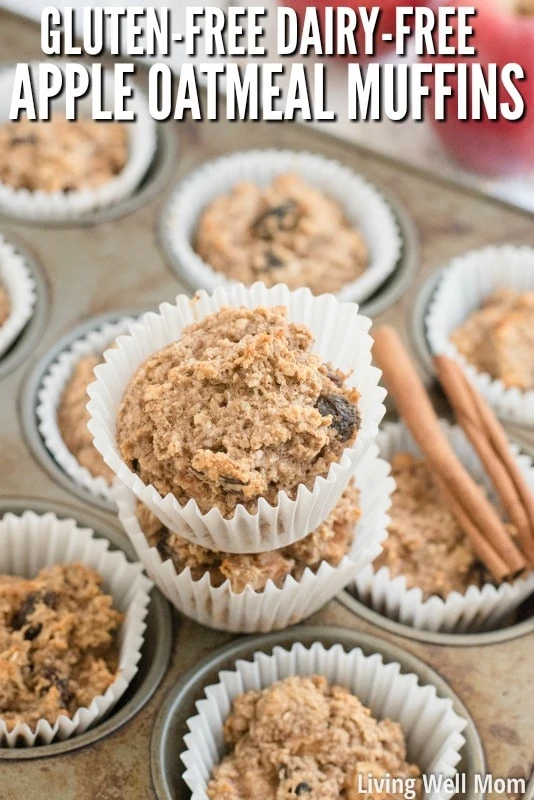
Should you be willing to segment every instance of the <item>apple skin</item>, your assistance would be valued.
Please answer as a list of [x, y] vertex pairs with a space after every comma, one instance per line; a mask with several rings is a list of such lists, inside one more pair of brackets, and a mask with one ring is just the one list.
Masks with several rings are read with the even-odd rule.
[[[468, 43], [476, 48], [476, 56], [427, 57], [423, 60], [435, 63], [495, 63], [500, 67], [512, 62], [519, 63], [524, 69], [525, 79], [516, 83], [525, 101], [526, 109], [521, 121], [489, 120], [486, 115], [480, 120], [458, 120], [457, 105], [454, 98], [446, 98], [447, 120], [436, 121], [432, 110], [431, 122], [445, 149], [462, 165], [479, 172], [495, 175], [516, 175], [534, 169], [534, 17], [521, 17], [500, 8], [496, 0], [470, 0], [469, 4], [477, 8], [477, 16], [472, 18], [473, 35]], [[435, 10], [439, 5], [458, 6], [462, 3], [452, 3], [445, 0], [430, 0], [429, 6]], [[509, 94], [502, 89], [498, 100], [505, 102], [510, 99]], [[451, 78], [447, 82], [455, 88], [456, 81]]]
[[[359, 54], [355, 56], [349, 55], [339, 57], [351, 60], [363, 61], [383, 54], [395, 48], [396, 10], [397, 6], [408, 5], [400, 0], [379, 0], [375, 2], [367, 0], [360, 2], [356, 0], [316, 0], [316, 2], [306, 2], [306, 0], [279, 0], [279, 5], [289, 7], [295, 10], [300, 18], [302, 17], [309, 6], [314, 6], [322, 13], [326, 7], [345, 7], [352, 8], [357, 11], [360, 6], [370, 9], [374, 6], [380, 6], [381, 12], [375, 35], [375, 52], [373, 57], [366, 55], [364, 51], [365, 43], [364, 33], [358, 25], [356, 32], [356, 41]], [[414, 0], [408, 4], [414, 6], [427, 5], [427, 0]], [[393, 34], [393, 40], [384, 42], [381, 36], [385, 33]]]

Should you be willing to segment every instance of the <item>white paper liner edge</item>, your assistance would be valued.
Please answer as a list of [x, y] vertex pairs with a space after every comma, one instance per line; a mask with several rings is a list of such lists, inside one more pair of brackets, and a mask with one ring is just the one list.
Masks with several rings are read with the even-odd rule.
[[21, 741], [26, 745], [48, 744], [54, 740], [63, 740], [86, 730], [111, 710], [125, 692], [137, 671], [144, 639], [145, 623], [152, 583], [143, 573], [142, 564], [128, 562], [122, 551], [110, 551], [108, 540], [96, 537], [91, 529], [78, 527], [73, 519], [58, 519], [52, 512], [41, 515], [26, 510], [20, 517], [8, 512], [0, 521], [0, 573], [32, 578], [45, 566], [81, 562], [94, 569], [103, 577], [102, 589], [113, 596], [113, 607], [125, 614], [119, 637], [120, 652], [117, 677], [104, 694], [94, 698], [89, 707], [79, 709], [72, 718], [61, 715], [52, 726], [46, 719], [40, 719], [33, 731], [27, 724], [18, 724], [8, 732], [6, 724], [0, 719], [0, 746], [17, 747]]
[[[192, 793], [192, 800], [208, 800], [206, 789], [211, 773], [224, 754], [222, 726], [230, 712], [233, 700], [244, 692], [265, 689], [276, 681], [295, 675], [324, 675], [331, 684], [344, 685], [366, 705], [377, 719], [389, 718], [401, 725], [406, 738], [409, 762], [417, 764], [425, 775], [455, 777], [465, 739], [462, 734], [467, 722], [455, 712], [451, 699], [439, 697], [433, 685], [421, 685], [414, 673], [402, 673], [398, 662], [384, 663], [381, 654], [365, 656], [360, 648], [356, 648], [347, 653], [339, 643], [327, 650], [319, 641], [307, 648], [298, 642], [289, 650], [276, 646], [271, 656], [257, 651], [252, 661], [237, 660], [235, 670], [219, 672], [219, 683], [206, 687], [205, 697], [196, 703], [197, 715], [188, 720], [189, 733], [184, 737], [185, 749], [180, 758], [186, 767], [183, 777]], [[428, 794], [427, 800], [448, 800], [454, 793], [443, 791]]]
[[262, 593], [247, 587], [242, 593], [234, 593], [228, 579], [220, 587], [212, 587], [208, 572], [199, 580], [193, 580], [189, 567], [178, 575], [171, 559], [163, 561], [156, 547], [150, 547], [135, 515], [136, 499], [132, 492], [117, 480], [114, 487], [114, 498], [119, 510], [119, 518], [145, 568], [163, 594], [182, 613], [200, 623], [217, 629], [234, 631], [239, 633], [264, 632], [284, 628], [297, 623], [313, 614], [330, 600], [369, 563], [381, 553], [389, 521], [387, 514], [394, 483], [389, 474], [389, 464], [377, 457], [377, 446], [373, 445], [358, 466], [355, 476], [356, 483], [360, 490], [361, 516], [356, 525], [355, 537], [350, 550], [336, 568], [324, 561], [316, 573], [307, 568], [299, 581], [288, 575], [280, 589], [270, 581]]
[[[464, 594], [454, 591], [444, 599], [434, 595], [425, 600], [421, 588], [407, 588], [405, 576], [392, 577], [388, 568], [383, 566], [375, 572], [371, 566], [366, 566], [355, 578], [354, 586], [357, 596], [376, 611], [394, 620], [418, 629], [438, 632], [472, 633], [491, 629], [504, 620], [534, 591], [534, 572], [529, 573], [526, 577], [503, 583], [497, 587], [488, 583], [482, 587], [470, 586]], [[457, 455], [476, 481], [491, 491], [491, 484], [477, 456], [459, 427], [450, 425], [442, 419], [441, 427]], [[420, 456], [420, 451], [404, 425], [399, 423], [386, 423], [381, 430], [377, 441], [383, 458], [389, 461], [395, 452], [407, 451]], [[530, 488], [534, 490], [534, 470], [531, 459], [527, 456], [518, 454], [518, 449], [512, 445], [511, 450]]]
[[[230, 290], [219, 287], [212, 296], [202, 291], [192, 299], [180, 294], [175, 305], [161, 304], [159, 314], [149, 313], [131, 326], [130, 335], [117, 338], [117, 348], [104, 354], [106, 362], [95, 369], [96, 380], [88, 389], [90, 399], [88, 407], [91, 417], [88, 427], [93, 434], [95, 446], [118, 477], [169, 528], [189, 540], [204, 547], [229, 552], [259, 552], [279, 548], [303, 538], [328, 516], [370, 444], [375, 440], [384, 409], [385, 390], [377, 384], [381, 374], [371, 363], [370, 320], [358, 313], [358, 307], [351, 303], [340, 304], [332, 295], [313, 296], [307, 288], [291, 292], [282, 284], [268, 289], [260, 282], [249, 288], [239, 285]], [[183, 508], [172, 494], [162, 498], [152, 486], [143, 484], [121, 459], [116, 440], [116, 417], [124, 393], [138, 366], [154, 352], [179, 339], [185, 325], [200, 319], [225, 305], [250, 307], [284, 305], [289, 308], [288, 319], [309, 325], [316, 340], [313, 350], [325, 361], [351, 374], [345, 385], [357, 387], [361, 395], [359, 405], [362, 423], [354, 445], [345, 449], [340, 462], [332, 464], [326, 478], [320, 477], [315, 480], [312, 491], [301, 485], [294, 500], [280, 491], [278, 505], [273, 507], [260, 497], [257, 513], [251, 514], [242, 506], [238, 506], [232, 519], [224, 519], [217, 507], [202, 515], [192, 498]]]
[[450, 339], [451, 333], [482, 305], [483, 300], [495, 289], [508, 286], [521, 292], [534, 291], [534, 247], [505, 245], [498, 247], [491, 247], [469, 252], [452, 260], [446, 269], [430, 302], [425, 320], [428, 340], [433, 354], [445, 354], [460, 364], [476, 387], [501, 418], [534, 427], [534, 390], [523, 391], [516, 387], [506, 387], [501, 380], [494, 380], [488, 373], [480, 372], [461, 355]]
[[0, 286], [4, 287], [9, 297], [10, 305], [9, 315], [4, 323], [0, 327], [0, 357], [6, 352], [20, 334], [28, 322], [32, 315], [36, 300], [35, 284], [29, 268], [23, 256], [4, 236], [0, 234]]
[[163, 223], [170, 249], [187, 282], [194, 287], [212, 291], [219, 286], [231, 287], [236, 283], [204, 261], [193, 249], [192, 242], [201, 213], [216, 197], [229, 193], [238, 182], [246, 180], [266, 187], [280, 174], [294, 172], [340, 204], [349, 220], [362, 234], [369, 248], [370, 262], [364, 273], [336, 293], [339, 300], [364, 302], [392, 273], [401, 255], [402, 239], [397, 221], [389, 204], [377, 188], [364, 178], [338, 162], [316, 154], [286, 150], [267, 149], [247, 151], [216, 159], [198, 168], [179, 185], [171, 197], [163, 215]]

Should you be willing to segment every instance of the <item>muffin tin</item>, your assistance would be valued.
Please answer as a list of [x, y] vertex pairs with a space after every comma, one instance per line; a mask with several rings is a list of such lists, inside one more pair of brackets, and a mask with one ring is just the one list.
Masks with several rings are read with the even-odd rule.
[[[36, 388], [43, 370], [77, 326], [91, 325], [97, 315], [120, 316], [153, 307], [183, 290], [156, 235], [166, 199], [165, 182], [175, 183], [199, 163], [239, 149], [275, 147], [313, 150], [350, 166], [389, 194], [404, 233], [404, 253], [395, 273], [363, 309], [377, 321], [395, 324], [407, 342], [412, 335], [412, 300], [450, 257], [475, 247], [507, 241], [534, 244], [533, 216], [368, 152], [303, 125], [224, 122], [223, 117], [216, 123], [166, 123], [160, 126], [161, 164], [155, 179], [124, 206], [111, 209], [78, 225], [51, 227], [23, 224], [8, 218], [0, 219], [1, 232], [33, 254], [39, 296], [35, 314], [15, 348], [0, 363], [0, 439], [2, 443], [0, 510], [51, 510], [95, 528], [131, 556], [131, 551], [112, 511], [76, 490], [38, 442], [34, 417]], [[146, 663], [131, 692], [111, 717], [81, 737], [32, 752], [0, 750], [1, 796], [69, 800], [89, 800], [95, 797], [152, 800], [158, 797], [189, 798], [176, 773], [181, 744], [173, 739], [196, 697], [222, 664], [231, 665], [238, 655], [272, 647], [275, 642], [316, 639], [383, 651], [386, 657], [408, 664], [410, 670], [428, 669], [417, 658], [440, 674], [426, 673], [445, 695], [451, 689], [464, 703], [475, 727], [465, 749], [465, 770], [528, 778], [533, 769], [534, 701], [531, 690], [534, 641], [533, 607], [523, 609], [526, 617], [499, 631], [466, 637], [417, 632], [383, 618], [343, 594], [310, 619], [307, 626], [260, 638], [241, 638], [204, 628], [170, 613], [167, 603], [154, 591], [147, 633]], [[0, 45], [3, 58], [25, 60], [39, 56], [38, 28], [30, 23], [0, 11]], [[221, 654], [213, 652], [226, 643], [231, 648]], [[138, 67], [137, 81], [144, 83], [143, 68]], [[166, 782], [174, 794], [163, 794]]]

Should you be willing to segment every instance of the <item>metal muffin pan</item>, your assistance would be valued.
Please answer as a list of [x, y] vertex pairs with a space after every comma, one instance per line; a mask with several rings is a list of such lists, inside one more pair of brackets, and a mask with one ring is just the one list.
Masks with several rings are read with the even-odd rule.
[[38, 461], [54, 480], [84, 501], [111, 512], [115, 511], [115, 505], [105, 498], [98, 496], [74, 481], [72, 477], [66, 473], [48, 449], [39, 428], [39, 421], [36, 411], [39, 402], [38, 395], [45, 377], [61, 353], [68, 349], [77, 340], [107, 323], [116, 322], [124, 317], [142, 315], [148, 308], [117, 312], [109, 312], [95, 316], [77, 326], [58, 340], [55, 344], [37, 363], [22, 386], [19, 406], [23, 433], [32, 452]]
[[[152, 591], [146, 623], [145, 639], [138, 671], [127, 691], [108, 717], [80, 735], [46, 745], [41, 746], [14, 748], [0, 748], [0, 761], [17, 761], [35, 759], [68, 753], [94, 743], [118, 730], [137, 714], [150, 699], [158, 687], [167, 669], [172, 647], [172, 617], [169, 604], [155, 587]], [[40, 514], [52, 511], [60, 518], [74, 518], [79, 525], [92, 528], [98, 536], [109, 540], [112, 550], [122, 550], [130, 561], [137, 560], [132, 548], [124, 534], [119, 533], [96, 515], [61, 504], [33, 500], [2, 498], [0, 502], [0, 518], [6, 513], [11, 512], [18, 515], [27, 510]]]
[[[375, 316], [393, 305], [405, 294], [413, 280], [419, 266], [419, 248], [417, 231], [412, 218], [402, 203], [397, 200], [393, 194], [381, 188], [381, 194], [385, 197], [395, 216], [400, 229], [402, 241], [402, 252], [393, 272], [376, 290], [372, 295], [360, 304], [360, 311], [368, 316]], [[161, 246], [171, 269], [179, 280], [187, 284], [189, 278], [183, 271], [179, 260], [176, 256], [168, 235], [168, 226], [165, 221], [168, 209], [164, 206], [161, 213], [159, 223], [159, 238]], [[198, 286], [189, 286], [192, 291], [197, 290]]]
[[[151, 743], [151, 763], [154, 786], [159, 800], [188, 800], [190, 793], [181, 778], [183, 768], [179, 756], [183, 749], [183, 735], [188, 732], [187, 720], [195, 714], [195, 703], [204, 696], [205, 687], [218, 681], [219, 671], [232, 669], [238, 659], [251, 659], [257, 651], [270, 653], [275, 646], [291, 647], [296, 641], [308, 646], [317, 641], [328, 647], [340, 642], [347, 651], [359, 646], [367, 656], [376, 652], [382, 655], [385, 662], [399, 662], [403, 672], [416, 673], [421, 684], [432, 684], [436, 687], [439, 697], [451, 698], [455, 711], [469, 723], [463, 733], [466, 740], [458, 770], [467, 774], [467, 786], [474, 787], [474, 774], [485, 774], [485, 758], [482, 744], [474, 723], [466, 707], [442, 677], [421, 660], [402, 649], [378, 637], [337, 627], [318, 626], [298, 626], [285, 631], [242, 639], [218, 650], [205, 658], [183, 677], [166, 698], [155, 721]], [[465, 800], [480, 800], [483, 795], [472, 788], [465, 796]]]
[[48, 313], [48, 287], [44, 271], [40, 263], [35, 259], [24, 245], [19, 242], [19, 237], [13, 237], [9, 235], [8, 240], [14, 244], [18, 251], [24, 258], [35, 284], [36, 299], [32, 315], [24, 328], [5, 354], [0, 357], [0, 380], [21, 364], [33, 351], [39, 341], [46, 324]]

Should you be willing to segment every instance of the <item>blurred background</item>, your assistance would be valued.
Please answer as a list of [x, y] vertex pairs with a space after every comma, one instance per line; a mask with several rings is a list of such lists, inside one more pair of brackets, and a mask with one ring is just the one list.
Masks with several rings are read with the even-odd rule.
[[[445, 123], [415, 122], [409, 120], [399, 123], [384, 120], [380, 122], [352, 122], [346, 119], [346, 61], [341, 58], [328, 58], [328, 106], [339, 115], [335, 122], [307, 123], [386, 155], [477, 189], [526, 209], [534, 210], [534, 78], [529, 79], [530, 72], [534, 73], [534, 39], [534, 0], [474, 0], [478, 14], [475, 30], [475, 42], [480, 63], [494, 62], [501, 64], [517, 60], [524, 68], [528, 77], [522, 84], [522, 91], [527, 103], [527, 112], [523, 119], [516, 123], [482, 121], [459, 123], [454, 118], [454, 106]], [[44, 0], [0, 0], [0, 6], [38, 20], [42, 9], [49, 4]], [[403, 5], [393, 0], [377, 3], [356, 2], [352, 5], [381, 5], [383, 30], [392, 30], [396, 5]], [[164, 4], [174, 9], [174, 28], [178, 27], [188, 4], [186, 0], [169, 0]], [[270, 13], [266, 42], [272, 53], [270, 60], [275, 61], [275, 16]], [[302, 0], [284, 0], [284, 5], [290, 5], [301, 15], [310, 4]], [[178, 71], [186, 55], [178, 46], [170, 60]], [[258, 5], [274, 10], [277, 0], [248, 0], [247, 5]], [[88, 0], [67, 0], [66, 4], [56, 1], [55, 6], [84, 7]], [[383, 61], [396, 61], [396, 56], [390, 52], [383, 52], [377, 57]], [[336, 5], [336, 0], [320, 0], [314, 4], [320, 9], [327, 5]], [[224, 0], [212, 0], [208, 5], [228, 5]], [[125, 5], [119, 0], [108, 0], [107, 5]], [[429, 5], [436, 6], [445, 0], [429, 0]], [[150, 0], [144, 5], [159, 6]], [[345, 1], [338, 5], [351, 5]]]

